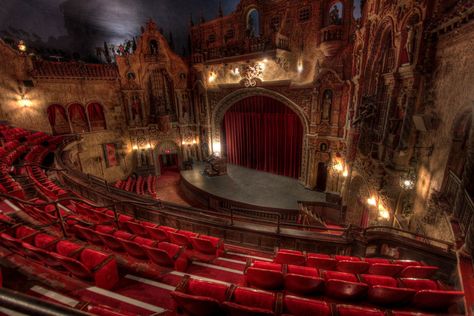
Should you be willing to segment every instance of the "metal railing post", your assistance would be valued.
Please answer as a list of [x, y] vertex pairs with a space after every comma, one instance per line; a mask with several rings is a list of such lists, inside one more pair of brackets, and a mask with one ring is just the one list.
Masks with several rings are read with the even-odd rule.
[[55, 205], [55, 209], [57, 216], [58, 219], [60, 223], [61, 229], [65, 238], [69, 237], [67, 235], [67, 234], [62, 215], [58, 204], [60, 203], [56, 202], [53, 204]]
[[114, 219], [117, 229], [121, 228], [119, 226], [118, 212], [117, 211], [116, 203], [114, 203], [112, 208], [113, 208], [114, 215]]

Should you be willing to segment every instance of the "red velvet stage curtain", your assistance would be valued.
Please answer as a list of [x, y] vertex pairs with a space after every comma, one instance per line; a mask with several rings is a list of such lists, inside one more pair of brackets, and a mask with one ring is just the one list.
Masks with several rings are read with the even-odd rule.
[[300, 174], [302, 152], [303, 128], [299, 116], [285, 105], [273, 99], [262, 96], [254, 96], [240, 101], [231, 107], [225, 115], [224, 120], [224, 125], [226, 136], [226, 151], [228, 162], [250, 168], [294, 178], [298, 178]]

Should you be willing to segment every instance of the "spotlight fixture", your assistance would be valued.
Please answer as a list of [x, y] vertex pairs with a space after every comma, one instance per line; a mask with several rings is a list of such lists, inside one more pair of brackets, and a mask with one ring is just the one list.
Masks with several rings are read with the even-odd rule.
[[21, 39], [18, 43], [17, 47], [19, 51], [23, 53], [26, 52], [27, 48], [27, 47], [24, 41], [22, 40]]

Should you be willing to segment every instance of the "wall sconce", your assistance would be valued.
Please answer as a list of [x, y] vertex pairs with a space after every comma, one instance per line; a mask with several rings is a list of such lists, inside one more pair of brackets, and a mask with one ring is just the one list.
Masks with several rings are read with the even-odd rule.
[[209, 73], [208, 82], [211, 83], [215, 82], [216, 78], [217, 80], [217, 74], [215, 72], [211, 72]]
[[383, 205], [379, 203], [378, 207], [379, 213], [379, 217], [386, 220], [390, 219], [390, 213]]
[[375, 197], [371, 196], [373, 197], [368, 198], [367, 201], [368, 205], [372, 206], [376, 206], [377, 205], [377, 201]]
[[138, 145], [133, 145], [132, 148], [132, 150], [138, 150], [138, 148], [139, 150]]
[[20, 52], [25, 53], [27, 49], [27, 47], [24, 41], [22, 40], [21, 39], [18, 43], [17, 47]]
[[29, 100], [26, 96], [22, 96], [19, 101], [18, 100], [20, 106], [26, 108], [26, 107], [30, 107], [32, 104], [31, 100]]
[[342, 174], [343, 177], [346, 178], [348, 177], [349, 173], [347, 169], [344, 169], [343, 173]]
[[414, 188], [416, 181], [416, 177], [412, 171], [410, 170], [408, 173], [400, 177], [400, 187], [405, 190], [410, 190]]
[[214, 142], [212, 148], [213, 146], [213, 153], [214, 153], [219, 156], [220, 156], [221, 152], [221, 144], [218, 142]]
[[301, 59], [299, 59], [297, 65], [297, 70], [300, 75], [302, 73], [304, 69], [303, 64], [303, 60]]

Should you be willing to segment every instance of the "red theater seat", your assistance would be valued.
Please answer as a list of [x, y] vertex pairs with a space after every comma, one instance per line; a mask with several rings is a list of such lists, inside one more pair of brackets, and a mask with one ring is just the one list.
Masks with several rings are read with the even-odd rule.
[[276, 301], [275, 294], [250, 288], [239, 287], [233, 292], [231, 301], [224, 302], [223, 305], [230, 316], [245, 316], [249, 315], [260, 316], [274, 315], [275, 301]]
[[255, 261], [252, 266], [255, 268], [271, 270], [278, 271], [282, 272], [282, 266], [281, 264], [263, 261]]
[[328, 316], [332, 315], [330, 306], [326, 302], [318, 300], [308, 299], [289, 295], [285, 295], [283, 299], [283, 314], [289, 314], [295, 316], [313, 316], [311, 315], [320, 316]]
[[190, 237], [191, 244], [194, 250], [205, 254], [214, 255], [218, 255], [222, 254], [224, 250], [224, 246], [223, 242], [220, 238], [203, 235], [200, 235], [196, 237]]
[[96, 232], [99, 237], [105, 245], [107, 247], [112, 251], [121, 252], [125, 251], [124, 247], [123, 247], [122, 243], [116, 236], [102, 233], [98, 232]]
[[322, 275], [325, 280], [325, 291], [328, 296], [339, 299], [356, 299], [365, 296], [368, 290], [368, 285], [364, 283], [359, 282], [356, 276], [353, 274], [343, 272], [329, 271], [323, 271]]
[[150, 247], [145, 245], [141, 245], [146, 252], [150, 260], [156, 264], [161, 266], [174, 268], [179, 271], [185, 271], [187, 267], [188, 261], [186, 256], [183, 251], [183, 248], [177, 245], [165, 242], [160, 242], [157, 247]]
[[[146, 226], [145, 228], [149, 234], [151, 238], [161, 242], [162, 241], [169, 241], [170, 239], [169, 232], [171, 231], [163, 228], [167, 226], [151, 227]], [[176, 229], [173, 230], [176, 231]]]
[[348, 305], [337, 305], [337, 311], [339, 316], [362, 316], [360, 315], [369, 316], [383, 316], [386, 314], [380, 310], [373, 308], [366, 308]]
[[[154, 247], [157, 243], [151, 240], [139, 237], [136, 237], [133, 241], [119, 238], [118, 239], [122, 244], [122, 245], [128, 254], [133, 257], [139, 259], [144, 259], [148, 258], [148, 256], [145, 250], [141, 245], [145, 245], [149, 247]], [[142, 238], [140, 239], [136, 240], [138, 239], [136, 238]]]
[[387, 263], [373, 263], [369, 268], [368, 273], [371, 274], [379, 275], [392, 276], [392, 277], [397, 275], [404, 269], [403, 265]]
[[287, 265], [287, 272], [284, 276], [284, 287], [287, 291], [303, 295], [307, 295], [312, 294], [321, 290], [324, 284], [324, 280], [320, 277], [317, 269], [309, 267], [305, 267], [293, 265]]
[[436, 311], [445, 310], [457, 302], [462, 300], [464, 296], [464, 292], [454, 291], [430, 290], [419, 290], [415, 295], [413, 301], [413, 305], [419, 308]]
[[100, 245], [104, 243], [103, 242], [102, 240], [99, 236], [97, 232], [93, 230], [79, 225], [75, 225], [74, 227], [77, 234], [78, 235], [89, 242], [96, 245]]
[[423, 264], [417, 261], [411, 260], [393, 260], [394, 265], [395, 264], [399, 264], [405, 266], [403, 267], [412, 266], [422, 266]]
[[335, 270], [337, 262], [336, 259], [332, 258], [328, 255], [324, 254], [317, 254], [309, 253], [307, 256], [307, 260], [306, 265], [310, 267], [314, 267], [319, 269], [328, 270]]
[[60, 240], [56, 245], [56, 252], [60, 254], [61, 255], [70, 257], [74, 258], [78, 257], [79, 253], [83, 250], [85, 249], [85, 247], [77, 244], [76, 243], [65, 240]]
[[199, 236], [197, 235], [199, 234], [187, 231], [180, 230], [176, 232], [171, 232], [169, 233], [170, 237], [170, 241], [173, 243], [187, 248], [192, 246], [190, 238]]
[[41, 233], [34, 235], [34, 241], [33, 243], [36, 247], [44, 249], [49, 249], [59, 241], [59, 239], [50, 235], [42, 233]]
[[341, 260], [339, 262], [338, 260], [336, 267], [338, 271], [350, 273], [359, 274], [367, 272], [370, 266], [370, 263], [362, 261]]
[[85, 249], [81, 252], [80, 261], [55, 253], [51, 253], [52, 257], [56, 258], [70, 273], [78, 278], [88, 280], [94, 280], [96, 286], [107, 289], [111, 289], [118, 281], [118, 274], [116, 262], [113, 256], [109, 256], [100, 252], [90, 249]]
[[346, 261], [361, 261], [361, 259], [359, 257], [351, 256], [336, 255], [335, 258], [336, 260], [341, 261], [345, 260]]
[[381, 258], [364, 258], [364, 261], [368, 262], [372, 264], [378, 263], [389, 264], [391, 263], [389, 259]]
[[60, 261], [55, 257], [53, 256], [53, 252], [50, 252], [46, 250], [44, 250], [34, 246], [27, 243], [23, 243], [22, 245], [24, 249], [24, 250], [28, 255], [29, 256], [39, 261], [47, 267], [48, 267], [60, 270], [65, 270], [65, 269], [61, 261]]
[[271, 270], [258, 268], [252, 266], [247, 269], [245, 274], [245, 278], [247, 285], [267, 290], [280, 290], [283, 286], [283, 273], [280, 271]]
[[418, 291], [421, 290], [438, 290], [439, 286], [437, 282], [433, 280], [426, 279], [406, 278], [401, 278], [400, 280], [402, 285], [408, 288], [410, 288]]
[[142, 237], [148, 237], [148, 232], [145, 227], [144, 223], [141, 223], [133, 221], [127, 221], [126, 224], [128, 228], [132, 233]]
[[418, 278], [427, 279], [432, 277], [434, 273], [438, 270], [438, 267], [434, 266], [409, 266], [405, 268], [400, 272], [399, 277], [406, 278]]
[[224, 314], [221, 304], [227, 299], [229, 289], [228, 285], [200, 280], [186, 278], [183, 280], [183, 284], [179, 285], [176, 290], [170, 293], [177, 305], [179, 309], [190, 315], [201, 316], [216, 316]]
[[288, 250], [280, 249], [277, 253], [273, 261], [276, 263], [285, 264], [299, 265], [304, 266], [306, 262], [306, 258], [304, 254], [300, 251]]
[[397, 280], [391, 277], [385, 276], [374, 275], [366, 274], [367, 275], [361, 275], [361, 280], [369, 285], [368, 296], [369, 301], [376, 304], [385, 305], [389, 305], [406, 303], [410, 302], [416, 292], [415, 290], [407, 288], [401, 288], [397, 287]]

